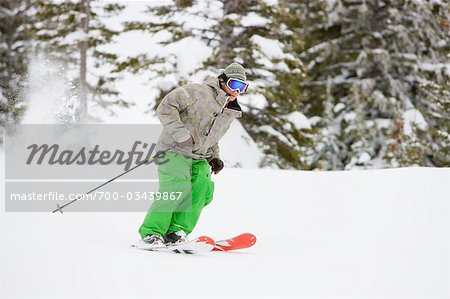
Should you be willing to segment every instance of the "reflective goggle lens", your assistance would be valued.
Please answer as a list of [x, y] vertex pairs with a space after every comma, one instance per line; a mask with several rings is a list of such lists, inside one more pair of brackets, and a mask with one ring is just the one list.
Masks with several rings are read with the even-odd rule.
[[245, 82], [240, 80], [234, 79], [229, 79], [227, 83], [230, 89], [234, 90], [238, 90], [240, 94], [246, 91], [248, 86], [248, 83]]

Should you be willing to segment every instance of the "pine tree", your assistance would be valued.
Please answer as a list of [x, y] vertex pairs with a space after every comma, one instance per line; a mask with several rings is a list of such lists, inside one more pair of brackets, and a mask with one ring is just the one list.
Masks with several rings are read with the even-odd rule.
[[0, 126], [17, 122], [23, 112], [25, 80], [27, 70], [26, 68], [28, 60], [27, 53], [30, 47], [29, 40], [31, 37], [31, 32], [30, 27], [31, 19], [28, 12], [32, 5], [32, 1], [18, 1], [6, 0], [0, 2]]
[[[261, 166], [275, 166], [281, 168], [310, 169], [313, 150], [313, 137], [317, 132], [316, 128], [311, 128], [309, 121], [302, 113], [304, 102], [299, 84], [304, 78], [303, 64], [296, 54], [302, 44], [302, 38], [297, 30], [298, 22], [293, 13], [295, 6], [295, 1], [280, 1], [280, 4], [272, 5], [262, 3], [258, 0], [246, 11], [242, 12], [242, 17], [231, 24], [233, 29], [243, 27], [242, 33], [234, 36], [234, 40], [230, 44], [239, 46], [230, 49], [235, 55], [246, 58], [244, 60], [253, 80], [253, 92], [243, 104], [247, 110], [242, 122], [246, 130], [261, 147], [266, 155]], [[227, 15], [233, 17], [232, 11]], [[256, 11], [259, 19], [254, 16]], [[241, 7], [237, 5], [237, 11]], [[240, 48], [245, 50], [240, 52]]]
[[[175, 87], [186, 82], [192, 77], [201, 80], [207, 76], [217, 76], [220, 69], [235, 61], [244, 65], [248, 72], [250, 83], [249, 95], [240, 96], [239, 101], [245, 112], [241, 121], [244, 127], [254, 140], [263, 148], [267, 155], [263, 165], [274, 165], [284, 168], [309, 168], [306, 155], [311, 153], [313, 131], [307, 125], [299, 126], [299, 121], [304, 121], [300, 112], [302, 105], [298, 82], [303, 78], [302, 62], [293, 55], [299, 42], [299, 35], [293, 32], [297, 25], [290, 15], [285, 13], [284, 8], [277, 5], [271, 5], [261, 1], [234, 0], [230, 1], [209, 0], [207, 1], [177, 1], [150, 6], [147, 11], [153, 18], [155, 22], [131, 22], [126, 24], [127, 30], [143, 30], [154, 36], [158, 35], [169, 35], [159, 44], [166, 46], [155, 56], [144, 54], [130, 58], [123, 62], [120, 69], [130, 69], [136, 72], [150, 70], [153, 75], [152, 79], [159, 82], [169, 82], [156, 86], [161, 90], [159, 98]], [[206, 45], [210, 50], [211, 55], [203, 63], [188, 73], [180, 73], [178, 57], [170, 50], [175, 45], [179, 45], [188, 40], [194, 40], [201, 45]]]
[[[449, 4], [443, 2], [364, 0], [338, 0], [334, 1], [299, 1], [296, 9], [305, 43], [298, 56], [307, 64], [307, 79], [300, 84], [305, 98], [311, 99], [305, 106], [306, 116], [320, 116], [321, 133], [315, 141], [317, 145], [317, 166], [325, 169], [382, 166], [423, 165], [439, 165], [435, 156], [439, 151], [431, 150], [436, 134], [428, 132], [435, 122], [428, 115], [436, 96], [424, 96], [423, 83], [433, 83], [438, 90], [446, 90], [444, 83], [449, 78], [448, 63], [449, 33], [439, 26], [441, 18], [448, 19]], [[411, 125], [416, 129], [410, 131], [411, 121], [415, 122], [424, 118], [424, 124]], [[439, 110], [440, 120], [445, 119], [446, 110]], [[330, 149], [336, 149], [333, 155], [328, 154]], [[417, 115], [414, 119], [408, 117], [412, 114]]]
[[37, 39], [35, 51], [45, 52], [48, 58], [63, 64], [66, 69], [73, 70], [78, 70], [78, 74], [73, 74], [69, 79], [75, 84], [75, 88], [79, 94], [78, 121], [85, 121], [88, 114], [88, 103], [93, 102], [106, 108], [112, 104], [127, 105], [124, 101], [119, 98], [119, 94], [113, 84], [118, 77], [117, 73], [111, 72], [115, 65], [118, 57], [114, 54], [101, 50], [101, 46], [111, 43], [120, 32], [110, 28], [103, 22], [104, 18], [118, 15], [125, 6], [117, 4], [103, 4], [99, 1], [89, 0], [72, 0], [63, 2], [50, 0], [43, 0], [35, 2], [35, 32]]
[[450, 86], [447, 82], [440, 84], [433, 82], [427, 82], [418, 85], [418, 92], [423, 100], [423, 106], [419, 106], [417, 111], [421, 114], [414, 115], [421, 118], [419, 122], [411, 126], [409, 134], [402, 134], [402, 143], [397, 142], [397, 151], [403, 152], [403, 156], [397, 155], [397, 159], [405, 159], [404, 164], [415, 165], [429, 165], [441, 167], [450, 167]]

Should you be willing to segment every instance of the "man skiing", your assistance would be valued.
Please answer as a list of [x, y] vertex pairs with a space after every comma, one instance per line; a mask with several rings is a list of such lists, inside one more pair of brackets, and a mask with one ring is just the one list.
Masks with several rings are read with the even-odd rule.
[[246, 74], [243, 65], [233, 62], [216, 78], [210, 78], [202, 84], [189, 84], [176, 88], [165, 96], [157, 108], [157, 115], [163, 126], [163, 130], [158, 141], [157, 151], [167, 151], [163, 157], [164, 163], [158, 164], [159, 184], [159, 200], [155, 200], [151, 206], [139, 230], [142, 239], [140, 246], [151, 248], [187, 242], [187, 235], [192, 232], [200, 216], [202, 209], [212, 201], [214, 190], [214, 183], [211, 179], [211, 170], [216, 174], [223, 170], [224, 164], [220, 158], [218, 142], [226, 132], [234, 119], [242, 116], [242, 111], [237, 101], [237, 96], [247, 90]]

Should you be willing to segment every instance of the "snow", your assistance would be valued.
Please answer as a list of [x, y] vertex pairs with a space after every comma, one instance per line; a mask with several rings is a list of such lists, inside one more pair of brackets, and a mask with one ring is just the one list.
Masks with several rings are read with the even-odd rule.
[[253, 140], [243, 127], [239, 121], [234, 121], [225, 135], [219, 142], [220, 154], [221, 157], [227, 167], [259, 168], [259, 164], [263, 157], [263, 155]]
[[361, 153], [358, 159], [358, 163], [360, 164], [364, 164], [369, 162], [371, 160], [371, 156], [366, 152], [362, 152], [364, 153]]
[[[239, 98], [239, 102], [251, 107], [258, 109], [264, 109], [268, 106], [268, 102], [265, 96], [261, 94], [245, 94], [240, 97]], [[252, 82], [250, 82], [249, 88], [252, 88], [253, 86]]]
[[275, 130], [275, 129], [268, 125], [262, 125], [264, 126], [259, 127], [259, 131], [264, 132], [265, 132], [276, 137], [281, 141], [289, 145], [291, 144], [291, 143], [288, 138], [279, 132]]
[[[314, 172], [225, 168], [220, 174], [212, 176], [216, 186], [215, 197], [211, 205], [205, 209], [194, 234], [223, 238], [247, 231], [255, 234], [258, 239], [256, 246], [245, 251], [230, 253], [212, 253], [199, 256], [165, 254], [134, 250], [128, 245], [138, 238], [137, 230], [145, 213], [68, 213], [63, 214], [41, 213], [6, 213], [0, 210], [0, 293], [2, 298], [179, 298], [392, 298], [446, 298], [448, 294], [449, 187], [450, 170], [443, 168], [417, 168], [340, 172]], [[4, 207], [3, 156], [1, 160], [0, 204]]]
[[279, 41], [266, 38], [263, 37], [259, 35], [256, 34], [251, 37], [252, 42], [258, 46], [260, 51], [268, 58], [270, 59], [277, 58], [282, 58], [285, 56], [282, 49], [282, 45]]
[[8, 101], [7, 103], [7, 98], [3, 96], [3, 94], [1, 90], [0, 91], [0, 105], [7, 105]]
[[[49, 60], [44, 56], [39, 55], [32, 57], [29, 67], [29, 73], [27, 78], [28, 82], [28, 88], [26, 94], [26, 100], [28, 103], [27, 109], [21, 123], [28, 124], [49, 124], [57, 122], [58, 113], [63, 113], [65, 105], [70, 103], [72, 98], [76, 96], [74, 93], [70, 94], [70, 84], [63, 75], [63, 70], [59, 64], [54, 61]], [[75, 106], [69, 109], [69, 113], [74, 112]]]
[[311, 126], [316, 126], [322, 119], [322, 117], [316, 116], [312, 116], [314, 117], [310, 117], [308, 120], [308, 122], [309, 122]]
[[[99, 47], [102, 50], [106, 50], [118, 54], [118, 59], [124, 59], [128, 57], [136, 56], [143, 53], [147, 53], [149, 55], [156, 55], [161, 49], [161, 47], [157, 45], [157, 40], [150, 39], [140, 32], [131, 31], [123, 33], [119, 36], [114, 38], [116, 43], [105, 46]], [[161, 34], [159, 38], [163, 39], [165, 35]]]
[[311, 129], [311, 126], [309, 122], [307, 117], [302, 113], [298, 111], [295, 111], [291, 113], [284, 116], [282, 117], [285, 119], [289, 121], [290, 122], [292, 122], [297, 130], [306, 129]]
[[192, 37], [187, 37], [164, 48], [166, 52], [167, 50], [167, 54], [173, 54], [177, 59], [177, 73], [181, 76], [189, 76], [190, 73], [201, 66], [202, 62], [209, 58], [212, 54], [212, 50], [205, 43], [198, 40]]
[[413, 126], [416, 125], [419, 129], [424, 130], [428, 129], [428, 125], [423, 116], [417, 109], [409, 109], [403, 113], [404, 127], [403, 125], [404, 132], [405, 134], [410, 135], [413, 131]]
[[436, 63], [426, 62], [422, 62], [416, 65], [421, 70], [431, 72], [435, 72], [441, 70], [446, 74], [446, 76], [450, 77], [450, 63]]
[[385, 54], [387, 53], [386, 49], [380, 48], [374, 48], [376, 49], [371, 49], [371, 52], [374, 54]]
[[400, 56], [406, 59], [413, 60], [417, 60], [418, 58], [416, 54], [410, 53], [402, 53], [398, 56]]
[[333, 109], [334, 114], [335, 113], [338, 113], [345, 108], [345, 104], [343, 103], [339, 103], [335, 105]]
[[265, 4], [270, 6], [271, 5], [277, 5], [279, 4], [279, 0], [263, 0], [262, 2], [266, 3]]
[[245, 27], [258, 26], [266, 26], [269, 21], [268, 19], [262, 17], [256, 13], [255, 12], [251, 12], [241, 18], [241, 25]]
[[83, 41], [88, 40], [90, 36], [85, 32], [81, 30], [80, 30], [69, 33], [68, 35], [64, 36], [64, 42], [67, 44], [72, 44]]
[[349, 113], [345, 113], [344, 116], [344, 120], [349, 123], [356, 119], [356, 113], [354, 112], [347, 112]]
[[389, 128], [390, 124], [391, 126], [392, 121], [391, 119], [387, 119], [377, 118], [379, 119], [375, 119], [375, 122], [378, 128], [382, 128], [384, 129]]
[[[187, 31], [191, 30], [200, 29], [209, 29], [217, 24], [217, 20], [221, 17], [223, 12], [220, 5], [221, 5], [220, 1], [194, 1], [195, 3], [190, 7], [184, 9], [183, 13], [176, 15], [176, 23], [182, 23], [184, 27]], [[199, 14], [199, 12], [204, 12], [208, 15]]]

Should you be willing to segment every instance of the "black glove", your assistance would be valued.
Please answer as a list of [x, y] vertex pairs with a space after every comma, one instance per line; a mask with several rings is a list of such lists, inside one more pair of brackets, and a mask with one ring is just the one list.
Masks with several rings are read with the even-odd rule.
[[223, 161], [217, 158], [214, 158], [210, 160], [209, 163], [211, 166], [213, 173], [216, 174], [218, 173], [223, 169], [224, 165]]

